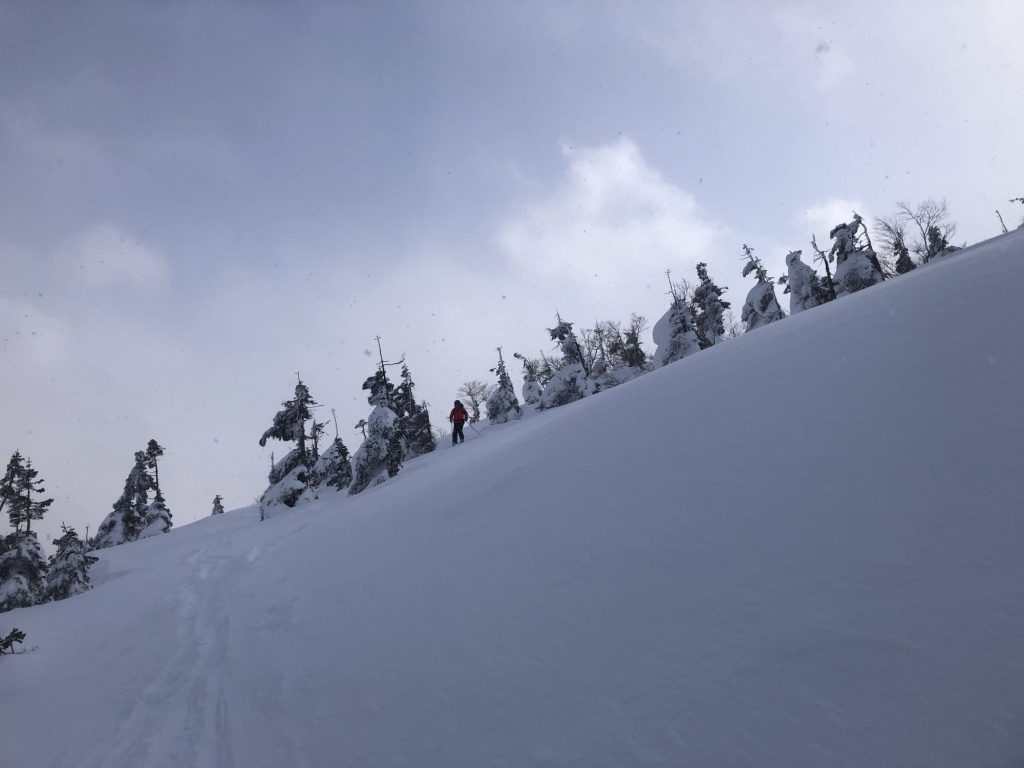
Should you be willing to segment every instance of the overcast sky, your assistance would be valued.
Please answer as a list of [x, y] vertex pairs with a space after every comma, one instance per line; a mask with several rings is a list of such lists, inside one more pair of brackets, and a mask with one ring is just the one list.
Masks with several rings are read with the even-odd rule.
[[0, 455], [19, 449], [33, 460], [56, 500], [41, 530], [52, 535], [62, 520], [93, 532], [120, 493], [136, 452], [153, 436], [168, 448], [160, 475], [176, 524], [206, 516], [218, 492], [229, 508], [251, 503], [264, 490], [271, 449], [257, 442], [300, 372], [326, 414], [335, 407], [345, 441], [356, 449], [355, 422], [370, 411], [360, 384], [374, 369], [377, 334], [390, 360], [404, 355], [436, 423], [443, 423], [461, 381], [490, 378], [497, 347], [532, 354], [552, 348], [546, 334], [556, 311], [580, 325], [643, 313], [653, 322], [667, 307], [665, 269], [691, 279], [696, 262], [706, 260], [737, 312], [751, 283], [740, 276], [742, 243], [750, 243], [778, 276], [786, 251], [828, 241], [828, 231], [856, 209], [865, 216], [889, 212], [897, 201], [946, 197], [959, 224], [958, 244], [998, 234], [997, 206], [1012, 226], [1024, 211], [1006, 200], [1024, 194], [1024, 2], [628, 3], [119, 3], [0, 2]]

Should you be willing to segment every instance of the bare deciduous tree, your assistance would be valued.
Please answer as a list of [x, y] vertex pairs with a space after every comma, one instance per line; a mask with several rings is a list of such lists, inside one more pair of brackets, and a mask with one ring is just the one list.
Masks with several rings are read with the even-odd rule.
[[486, 384], [478, 380], [472, 380], [463, 383], [457, 393], [461, 397], [467, 400], [471, 410], [470, 423], [475, 423], [480, 421], [481, 416], [480, 411], [480, 407], [489, 397], [493, 388], [492, 385]]
[[945, 200], [938, 201], [929, 198], [914, 208], [903, 202], [897, 203], [897, 210], [894, 216], [905, 224], [906, 228], [914, 232], [914, 239], [908, 244], [910, 250], [918, 256], [921, 263], [926, 263], [948, 246], [949, 239], [955, 234], [956, 224], [951, 220], [948, 206]]

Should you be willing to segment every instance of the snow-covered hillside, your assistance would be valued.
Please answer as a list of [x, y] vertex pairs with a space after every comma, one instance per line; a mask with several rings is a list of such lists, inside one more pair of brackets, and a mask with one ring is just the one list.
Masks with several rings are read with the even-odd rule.
[[0, 629], [23, 628], [34, 651], [0, 660], [5, 706], [0, 722], [0, 764], [14, 766], [152, 767], [359, 766], [1019, 766], [1024, 757], [1024, 353], [1018, 315], [1024, 288], [1024, 230], [993, 240], [906, 276], [761, 329], [614, 389], [416, 460], [392, 482], [357, 497], [325, 500], [259, 524], [255, 509], [243, 509], [98, 554], [94, 590], [81, 597], [2, 615]]

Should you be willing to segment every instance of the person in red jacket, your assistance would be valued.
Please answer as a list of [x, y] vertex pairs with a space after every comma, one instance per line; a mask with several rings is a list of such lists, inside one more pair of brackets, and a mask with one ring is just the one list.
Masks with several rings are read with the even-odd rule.
[[452, 442], [453, 446], [459, 442], [464, 442], [464, 436], [463, 432], [464, 424], [469, 420], [469, 415], [460, 400], [455, 400], [453, 408], [449, 416], [449, 421], [453, 425]]

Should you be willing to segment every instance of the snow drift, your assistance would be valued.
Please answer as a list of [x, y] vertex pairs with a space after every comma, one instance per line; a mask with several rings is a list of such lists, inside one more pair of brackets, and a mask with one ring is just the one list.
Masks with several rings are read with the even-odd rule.
[[1024, 292], [1024, 231], [998, 238], [900, 278], [752, 332], [606, 392], [419, 458], [388, 484], [355, 497], [339, 495], [260, 523], [254, 508], [229, 512], [149, 540], [102, 551], [87, 595], [3, 615], [0, 629], [24, 628], [33, 652], [0, 659], [0, 678], [9, 703], [0, 722], [0, 763], [14, 766], [623, 766], [1019, 766], [1024, 756], [1024, 413], [1019, 402], [1024, 363], [1017, 303]]

